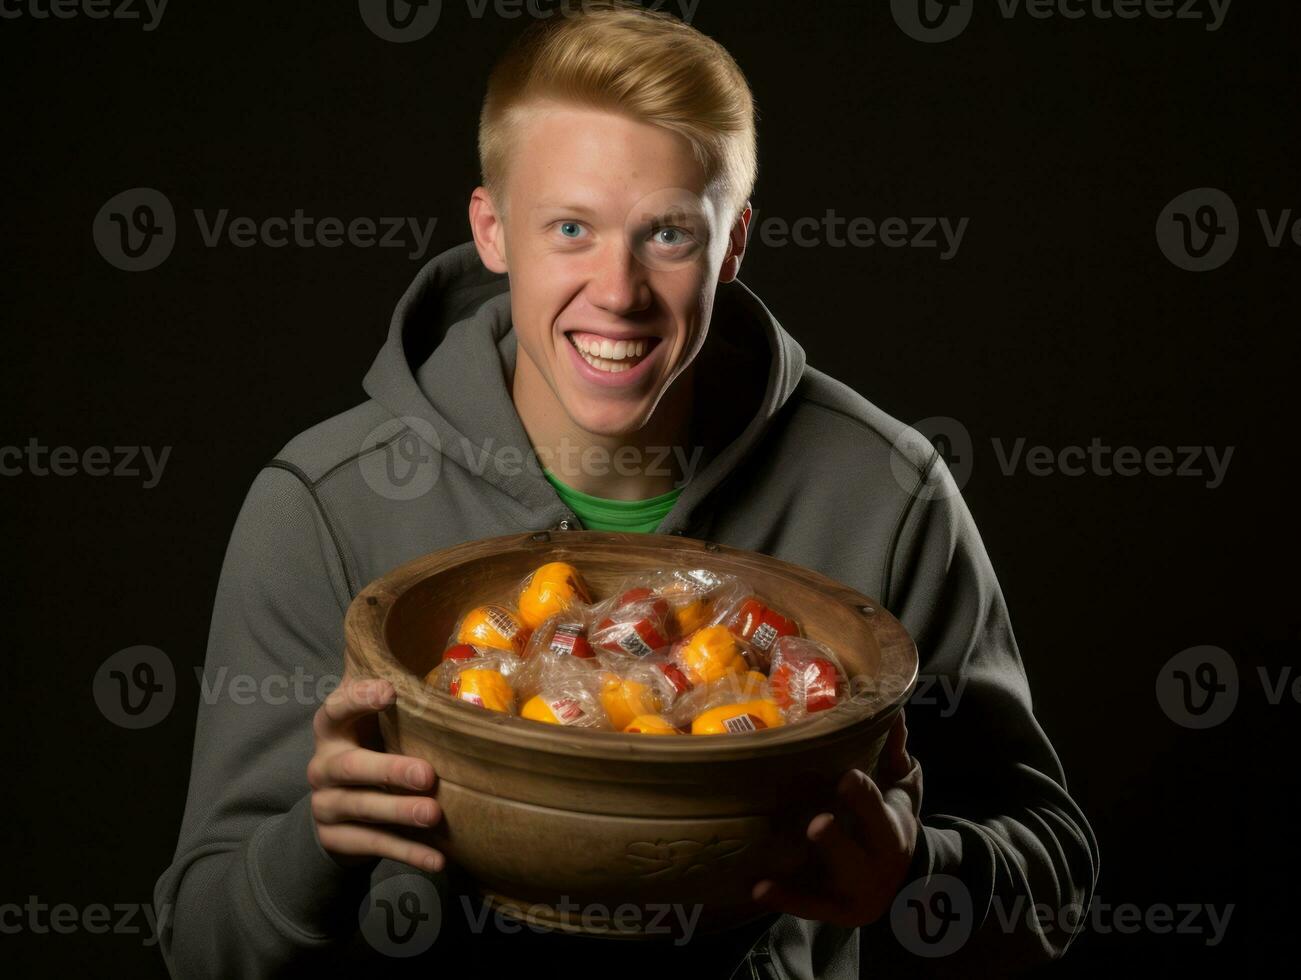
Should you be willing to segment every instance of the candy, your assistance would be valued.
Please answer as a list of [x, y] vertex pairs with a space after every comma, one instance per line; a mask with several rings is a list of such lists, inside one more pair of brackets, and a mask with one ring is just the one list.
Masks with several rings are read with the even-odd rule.
[[749, 667], [742, 648], [729, 630], [722, 626], [708, 626], [697, 631], [676, 651], [675, 660], [693, 685], [705, 684], [719, 679], [729, 673], [744, 673]]
[[515, 614], [503, 606], [489, 604], [473, 608], [462, 620], [456, 636], [456, 642], [488, 647], [521, 655], [529, 636]]
[[724, 705], [706, 710], [691, 722], [691, 735], [717, 734], [732, 734], [756, 731], [786, 724], [778, 705], [770, 699], [754, 699], [733, 704]]
[[642, 658], [669, 646], [667, 622], [669, 611], [668, 602], [645, 587], [629, 589], [617, 599], [610, 611], [602, 616], [593, 631], [592, 642], [600, 648], [613, 653]]
[[828, 646], [803, 636], [799, 622], [773, 608], [743, 580], [706, 569], [688, 567], [642, 573], [617, 585], [611, 596], [596, 602], [578, 569], [565, 561], [538, 565], [506, 599], [477, 605], [462, 617], [435, 667], [424, 678], [435, 690], [470, 704], [545, 724], [650, 735], [747, 733], [782, 726], [835, 706], [847, 693], [848, 681], [837, 656]]
[[632, 719], [621, 731], [625, 732], [652, 735], [677, 735], [681, 732], [662, 716], [657, 714], [643, 714]]
[[630, 678], [623, 678], [612, 672], [607, 671], [602, 676], [601, 704], [614, 728], [623, 730], [635, 717], [654, 714], [660, 710], [662, 703], [660, 695], [646, 683]]
[[578, 604], [589, 604], [592, 598], [579, 572], [572, 565], [561, 562], [551, 562], [538, 567], [530, 576], [518, 599], [519, 618], [526, 629], [535, 629], [551, 616], [568, 611]]
[[609, 727], [609, 722], [600, 708], [587, 692], [575, 689], [568, 691], [544, 691], [534, 696], [525, 704], [520, 713], [522, 718], [555, 725], [579, 727]]
[[499, 671], [489, 668], [469, 668], [459, 672], [451, 683], [449, 692], [452, 697], [489, 710], [509, 713], [514, 710], [515, 694], [508, 681]]
[[728, 620], [728, 627], [737, 636], [746, 641], [765, 659], [770, 653], [774, 642], [781, 637], [800, 634], [798, 624], [763, 604], [755, 595], [749, 595], [739, 604]]

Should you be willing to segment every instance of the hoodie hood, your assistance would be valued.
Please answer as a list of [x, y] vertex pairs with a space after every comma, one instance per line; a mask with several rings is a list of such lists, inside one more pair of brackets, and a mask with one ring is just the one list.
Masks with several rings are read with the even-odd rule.
[[[387, 338], [362, 382], [366, 393], [396, 417], [408, 419], [414, 432], [445, 458], [505, 492], [534, 513], [536, 527], [554, 527], [561, 519], [582, 526], [533, 461], [533, 450], [509, 391], [518, 347], [511, 317], [509, 277], [486, 269], [472, 240], [434, 257], [419, 272], [395, 308]], [[674, 508], [665, 516], [656, 532], [685, 534], [702, 520], [711, 493], [751, 453], [788, 400], [805, 371], [805, 352], [752, 292], [738, 280], [718, 287], [707, 339], [698, 355], [693, 420], [721, 420], [717, 426], [700, 424], [699, 454]], [[699, 385], [699, 378], [728, 377], [728, 385]], [[718, 394], [726, 393], [727, 406], [718, 405]]]

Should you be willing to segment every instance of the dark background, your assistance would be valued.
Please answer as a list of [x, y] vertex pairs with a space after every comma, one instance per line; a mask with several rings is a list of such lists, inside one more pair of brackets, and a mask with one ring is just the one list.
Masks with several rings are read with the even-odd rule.
[[[758, 218], [969, 216], [961, 252], [945, 263], [931, 249], [751, 247], [742, 274], [819, 366], [906, 422], [941, 415], [961, 421], [975, 442], [967, 496], [1006, 592], [1040, 719], [1101, 842], [1099, 897], [1109, 903], [1235, 905], [1224, 943], [1208, 948], [1204, 936], [1085, 932], [1053, 975], [1082, 977], [1116, 964], [1161, 977], [1261, 966], [1294, 936], [1293, 892], [1296, 701], [1268, 705], [1254, 668], [1298, 665], [1292, 428], [1300, 247], [1268, 248], [1254, 210], [1301, 209], [1296, 116], [1298, 5], [1237, 0], [1218, 33], [1195, 21], [1002, 18], [995, 3], [980, 2], [968, 31], [948, 44], [920, 44], [897, 28], [887, 3], [701, 0], [693, 22], [734, 52], [761, 107]], [[183, 807], [210, 608], [228, 533], [253, 475], [295, 433], [364, 399], [359, 382], [385, 335], [391, 308], [423, 260], [470, 237], [464, 210], [477, 179], [476, 118], [489, 64], [524, 20], [470, 18], [464, 3], [448, 0], [436, 31], [418, 44], [386, 43], [364, 27], [355, 3], [176, 3], [153, 32], [124, 20], [1, 19], [4, 136], [3, 445], [173, 447], [159, 486], [143, 490], [140, 479], [19, 475], [0, 478], [8, 603], [3, 683], [5, 838], [0, 902], [145, 903], [172, 856]], [[202, 246], [193, 208], [244, 215], [437, 217], [432, 252], [416, 261], [403, 249]], [[1198, 478], [1002, 475], [990, 441], [1085, 447], [1095, 435], [1110, 445], [1235, 447], [1225, 482], [1214, 490]], [[1176, 268], [1156, 247], [1156, 217], [1173, 197], [1203, 185], [1223, 188], [1239, 205], [1243, 241], [1226, 267], [1199, 275]], [[91, 677], [109, 654], [137, 643], [161, 647], [177, 666], [180, 693], [166, 720], [141, 732], [110, 725], [91, 699]], [[181, 220], [176, 250], [158, 269], [132, 274], [110, 266], [92, 241], [92, 219], [110, 197], [140, 185], [166, 193]], [[1174, 653], [1208, 643], [1230, 651], [1242, 676], [1239, 707], [1226, 724], [1188, 731], [1165, 717], [1153, 694], [1159, 670]], [[159, 952], [132, 936], [3, 934], [4, 959], [34, 973], [165, 975]]]

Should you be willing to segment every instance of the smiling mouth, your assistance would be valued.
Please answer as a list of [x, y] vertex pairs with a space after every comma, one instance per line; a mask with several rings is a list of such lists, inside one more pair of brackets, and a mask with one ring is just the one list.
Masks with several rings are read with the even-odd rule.
[[565, 334], [566, 338], [575, 348], [583, 359], [594, 368], [609, 373], [619, 373], [635, 367], [649, 355], [662, 338], [649, 336], [628, 340], [613, 341], [594, 333], [579, 331], [572, 331]]

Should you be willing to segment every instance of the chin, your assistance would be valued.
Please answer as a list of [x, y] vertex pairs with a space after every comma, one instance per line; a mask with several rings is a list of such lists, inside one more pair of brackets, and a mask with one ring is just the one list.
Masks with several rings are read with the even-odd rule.
[[624, 437], [643, 429], [647, 419], [640, 405], [598, 404], [585, 400], [584, 404], [568, 405], [567, 410], [572, 421], [585, 431], [594, 435], [610, 438]]

